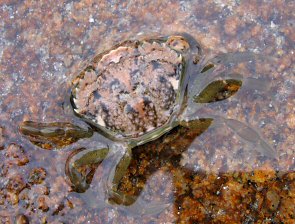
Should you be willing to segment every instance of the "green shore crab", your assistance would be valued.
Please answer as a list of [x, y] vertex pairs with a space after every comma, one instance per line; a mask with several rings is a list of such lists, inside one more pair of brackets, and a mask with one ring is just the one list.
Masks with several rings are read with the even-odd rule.
[[[88, 130], [72, 124], [60, 122], [52, 123], [39, 123], [25, 120], [20, 126], [20, 132], [29, 138], [31, 142], [42, 148], [62, 148], [79, 140], [88, 138], [91, 143], [96, 141], [95, 146], [75, 150], [69, 157], [66, 163], [66, 172], [74, 191], [85, 192], [89, 187], [94, 173], [88, 170], [89, 166], [105, 163], [104, 173], [98, 188], [102, 198], [110, 203], [129, 205], [133, 204], [136, 200], [123, 194], [117, 190], [119, 182], [130, 164], [133, 148], [156, 140], [178, 126], [185, 127], [197, 120], [202, 122], [195, 123], [202, 132], [210, 126], [212, 121], [225, 123], [229, 127], [243, 139], [255, 145], [260, 151], [268, 156], [274, 156], [274, 151], [259, 135], [255, 130], [239, 121], [218, 116], [198, 113], [204, 104], [226, 99], [238, 91], [243, 82], [251, 86], [256, 80], [243, 78], [240, 74], [231, 73], [232, 67], [237, 64], [253, 60], [256, 56], [248, 52], [221, 54], [210, 58], [203, 55], [201, 47], [189, 34], [179, 34], [173, 36], [152, 38], [142, 38], [126, 41], [115, 46], [109, 50], [96, 56], [82, 68], [82, 70], [73, 81], [71, 92], [71, 102], [75, 115], [84, 120], [89, 126]], [[97, 135], [102, 136], [104, 140], [97, 140]]]

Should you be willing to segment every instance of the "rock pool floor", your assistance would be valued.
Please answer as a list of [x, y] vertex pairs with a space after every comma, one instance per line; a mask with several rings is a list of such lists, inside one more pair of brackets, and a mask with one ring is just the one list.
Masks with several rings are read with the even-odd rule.
[[[0, 223], [7, 223], [47, 223], [157, 223], [262, 223], [295, 223], [295, 126], [294, 25], [294, 2], [285, 0], [265, 1], [175, 1], [91, 1], [23, 1], [5, 0], [0, 2], [0, 208]], [[147, 186], [143, 196], [152, 201], [169, 199], [168, 207], [159, 214], [152, 214], [139, 217], [112, 207], [97, 209], [86, 207], [80, 195], [72, 193], [64, 173], [64, 163], [71, 150], [47, 151], [33, 146], [18, 133], [18, 125], [25, 120], [34, 120], [42, 122], [67, 121], [83, 124], [76, 119], [68, 116], [66, 112], [69, 108], [62, 108], [72, 78], [80, 67], [80, 63], [117, 42], [132, 37], [138, 33], [160, 33], [165, 35], [184, 31], [190, 34], [198, 40], [207, 53], [233, 52], [247, 50], [276, 58], [276, 62], [272, 64], [266, 63], [257, 64], [251, 68], [240, 68], [246, 75], [264, 79], [269, 83], [270, 89], [268, 93], [262, 94], [242, 90], [231, 100], [218, 104], [209, 105], [206, 109], [217, 111], [220, 115], [239, 120], [256, 128], [264, 138], [277, 151], [277, 161], [262, 159], [252, 151], [250, 146], [242, 142], [225, 127], [213, 128], [196, 138], [197, 132], [186, 130], [181, 143], [177, 138], [167, 145], [172, 148], [184, 146], [182, 154], [177, 151], [151, 147], [150, 151], [143, 147], [134, 151], [134, 159], [120, 186], [121, 190], [129, 194], [138, 194], [140, 187]], [[166, 160], [151, 155], [161, 155], [162, 152]], [[151, 176], [151, 169], [159, 169], [155, 174]]]

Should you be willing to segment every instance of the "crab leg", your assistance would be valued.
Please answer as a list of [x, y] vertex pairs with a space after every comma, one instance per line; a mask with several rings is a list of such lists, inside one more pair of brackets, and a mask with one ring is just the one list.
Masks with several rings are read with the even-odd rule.
[[113, 152], [110, 156], [113, 158], [111, 166], [111, 170], [109, 173], [107, 183], [108, 187], [107, 188], [112, 190], [113, 189], [116, 191], [118, 188], [119, 183], [122, 178], [126, 172], [131, 161], [132, 155], [131, 147], [127, 146], [119, 150], [121, 151], [119, 153], [117, 148], [115, 151], [117, 152]]
[[100, 180], [96, 181], [96, 185], [93, 185], [85, 194], [98, 194], [95, 192], [100, 192], [105, 201], [109, 202], [111, 204], [126, 204], [130, 205], [137, 199], [125, 194], [118, 192], [118, 186], [122, 178], [126, 172], [130, 163], [132, 157], [132, 153], [131, 149], [127, 144], [121, 143], [115, 143], [109, 146], [111, 149], [100, 165], [103, 167], [102, 172], [103, 172], [100, 176]]
[[128, 214], [132, 214], [136, 216], [149, 215], [154, 215], [158, 214], [162, 212], [166, 209], [171, 205], [173, 204], [173, 200], [169, 199], [171, 200], [164, 199], [164, 201], [155, 201], [147, 202], [144, 198], [145, 190], [143, 190], [139, 196], [136, 199], [133, 204], [132, 204], [128, 206], [122, 205], [118, 205], [117, 208], [128, 213]]
[[[185, 119], [188, 121], [189, 120], [196, 120], [204, 117], [207, 118], [212, 118], [213, 120], [213, 126], [225, 125], [231, 129], [234, 133], [240, 137], [240, 139], [248, 145], [250, 145], [255, 149], [261, 153], [261, 154], [270, 158], [276, 158], [276, 153], [274, 149], [264, 140], [257, 130], [256, 130], [252, 127], [242, 122], [238, 121], [234, 119], [228, 119], [218, 115], [202, 114], [198, 114], [197, 112], [195, 113], [190, 115], [189, 119]], [[196, 110], [201, 109], [197, 106], [199, 105], [194, 105]]]
[[260, 79], [249, 77], [248, 78], [244, 77], [240, 74], [230, 72], [232, 71], [233, 66], [243, 62], [249, 62], [255, 60], [264, 60], [262, 59], [271, 60], [275, 60], [270, 57], [263, 57], [260, 55], [249, 52], [239, 52], [237, 53], [226, 53], [218, 55], [211, 59], [205, 58], [207, 57], [202, 58], [195, 71], [188, 71], [192, 74], [188, 82], [193, 84], [190, 84], [188, 90], [189, 100], [193, 102], [193, 97], [198, 96], [203, 90], [207, 86], [214, 81], [218, 79], [226, 80], [227, 79], [234, 79], [243, 81], [245, 88], [252, 90], [256, 90], [260, 92], [267, 92], [270, 86], [270, 82], [266, 82], [264, 79]]
[[[125, 211], [134, 215], [152, 214], [156, 214], [162, 211], [170, 205], [169, 203], [157, 202], [151, 202], [147, 204], [143, 199], [141, 195], [137, 196], [126, 195], [118, 190], [118, 185], [123, 176], [126, 172], [131, 160], [131, 148], [126, 144], [115, 144], [111, 146], [112, 150], [110, 152], [106, 149], [101, 149], [103, 154], [102, 158], [103, 160], [100, 166], [103, 166], [102, 174], [100, 176], [100, 180], [95, 181], [95, 185], [93, 185], [85, 192], [81, 196], [90, 207], [97, 208], [109, 207], [111, 206], [123, 211]], [[87, 154], [97, 153], [95, 149], [94, 151], [85, 150], [85, 152], [80, 155], [77, 161], [78, 165], [85, 164], [84, 158], [89, 157]], [[98, 201], [94, 198], [103, 199]], [[109, 152], [106, 157], [107, 150]], [[76, 172], [72, 174], [77, 175]], [[89, 159], [92, 161], [92, 158]]]
[[236, 52], [234, 53], [222, 53], [218, 55], [211, 60], [212, 63], [217, 64], [229, 65], [230, 64], [236, 64], [249, 61], [260, 59], [262, 59], [262, 57], [261, 55], [250, 52]]
[[[76, 192], [83, 192], [81, 196], [89, 206], [96, 208], [105, 207], [109, 206], [106, 202], [117, 204], [118, 200], [120, 202], [118, 204], [131, 204], [136, 200], [118, 192], [117, 191], [118, 185], [121, 179], [126, 172], [127, 169], [131, 160], [131, 150], [125, 144], [115, 143], [106, 148], [96, 149], [88, 149], [78, 152], [73, 159], [72, 163], [67, 162], [68, 166], [71, 165], [71, 167], [66, 168], [67, 174], [71, 180], [72, 184], [76, 185], [76, 189], [82, 188]], [[99, 163], [99, 167], [101, 167], [100, 172], [98, 176], [94, 174], [94, 178], [91, 183], [86, 183], [86, 179], [78, 172], [79, 168], [85, 166], [89, 165]]]
[[188, 93], [188, 97], [190, 101], [192, 101], [194, 96], [196, 96], [200, 94], [204, 87], [208, 86], [208, 85], [216, 79], [216, 77], [224, 73], [225, 69], [224, 66], [220, 65], [217, 65], [217, 66], [210, 68], [207, 71], [203, 72], [202, 71], [196, 74], [191, 75], [189, 82]]
[[276, 153], [274, 149], [264, 140], [258, 132], [251, 127], [241, 122], [234, 119], [232, 119], [218, 118], [222, 121], [247, 144], [252, 144], [254, 148], [262, 154], [271, 158], [276, 158]]
[[93, 135], [93, 131], [89, 129], [84, 129], [78, 126], [65, 122], [41, 123], [30, 121], [26, 121], [21, 123], [19, 127], [19, 131], [30, 140], [33, 144], [38, 146], [44, 149], [51, 149], [62, 148], [71, 144], [77, 141], [82, 138], [89, 138]]

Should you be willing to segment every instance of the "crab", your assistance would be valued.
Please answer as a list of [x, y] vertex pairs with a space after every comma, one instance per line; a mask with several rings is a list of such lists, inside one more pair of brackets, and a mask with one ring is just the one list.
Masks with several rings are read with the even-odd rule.
[[118, 185], [129, 165], [132, 157], [132, 150], [136, 147], [155, 141], [164, 136], [168, 136], [172, 129], [179, 127], [188, 127], [193, 125], [203, 132], [213, 123], [224, 123], [246, 142], [253, 144], [265, 155], [275, 157], [274, 151], [253, 128], [239, 121], [219, 116], [199, 113], [201, 108], [206, 104], [227, 99], [238, 91], [243, 83], [250, 86], [254, 79], [244, 77], [230, 71], [235, 65], [257, 59], [257, 55], [248, 52], [226, 53], [213, 56], [204, 56], [201, 47], [196, 40], [187, 34], [177, 34], [172, 36], [133, 39], [121, 43], [104, 52], [99, 54], [86, 64], [72, 82], [70, 101], [73, 109], [73, 113], [88, 124], [88, 130], [67, 122], [41, 123], [30, 121], [24, 121], [20, 126], [20, 132], [24, 135], [34, 144], [42, 148], [53, 149], [65, 147], [81, 139], [89, 139], [82, 143], [86, 146], [73, 151], [66, 162], [66, 172], [73, 189], [78, 192], [84, 192], [89, 188], [94, 173], [86, 169], [92, 166], [97, 167], [101, 162], [104, 166], [102, 177], [98, 187], [102, 200], [115, 204], [132, 205], [136, 200], [118, 191]]

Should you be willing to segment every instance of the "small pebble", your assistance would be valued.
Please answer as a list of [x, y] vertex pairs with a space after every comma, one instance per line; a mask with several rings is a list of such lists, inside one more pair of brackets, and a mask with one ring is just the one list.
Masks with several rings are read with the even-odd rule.
[[29, 224], [29, 220], [25, 215], [21, 214], [17, 216], [15, 220], [15, 223], [18, 224]]

